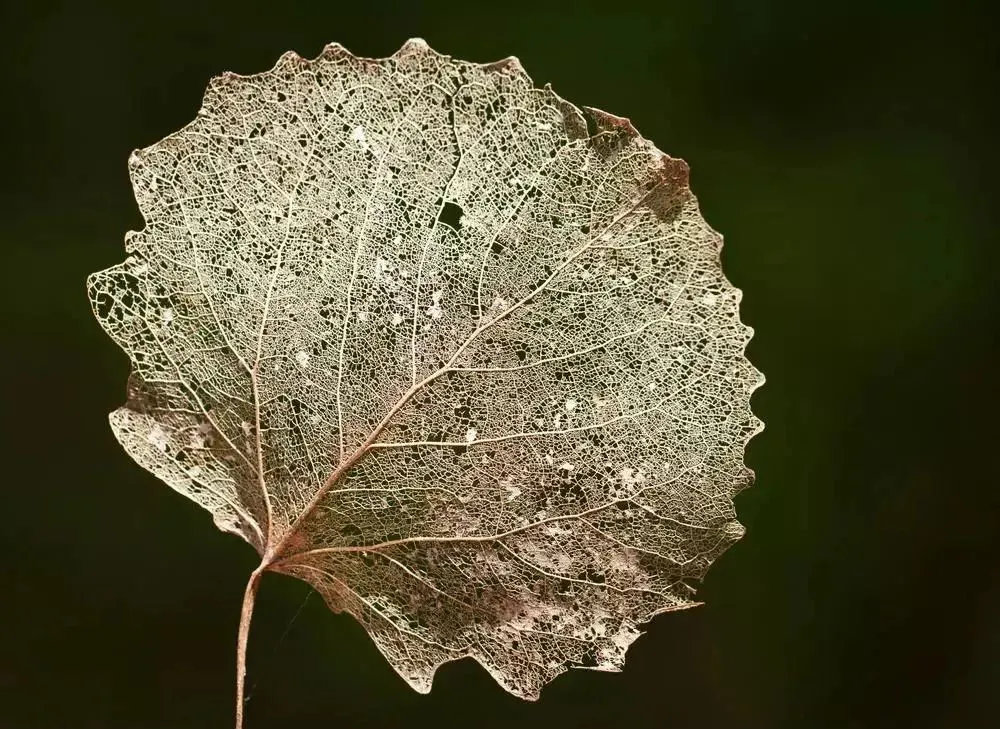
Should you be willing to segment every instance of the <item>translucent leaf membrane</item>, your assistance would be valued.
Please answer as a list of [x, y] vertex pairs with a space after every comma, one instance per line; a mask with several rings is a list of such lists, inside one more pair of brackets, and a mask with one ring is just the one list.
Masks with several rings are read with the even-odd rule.
[[91, 301], [102, 326], [133, 360], [127, 404], [110, 415], [115, 435], [136, 462], [209, 511], [220, 528], [241, 536], [262, 554], [262, 566], [309, 581], [333, 610], [352, 613], [400, 675], [418, 691], [428, 691], [440, 663], [472, 655], [511, 693], [530, 699], [568, 666], [618, 670], [642, 623], [658, 613], [693, 606], [695, 585], [718, 556], [743, 534], [731, 498], [753, 478], [742, 459], [746, 443], [762, 426], [749, 409], [750, 394], [764, 380], [743, 355], [752, 331], [738, 320], [739, 293], [720, 270], [721, 237], [702, 220], [683, 161], [662, 154], [624, 119], [564, 101], [549, 88], [536, 89], [515, 58], [484, 65], [454, 60], [413, 39], [388, 59], [362, 59], [333, 44], [312, 61], [287, 53], [265, 74], [213, 78], [194, 122], [131, 157], [128, 165], [146, 227], [127, 236], [127, 260], [89, 278]]

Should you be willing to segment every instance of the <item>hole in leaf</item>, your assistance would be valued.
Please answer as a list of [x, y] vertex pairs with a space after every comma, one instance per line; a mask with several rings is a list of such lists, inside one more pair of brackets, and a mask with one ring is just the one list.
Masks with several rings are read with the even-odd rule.
[[463, 213], [462, 207], [450, 201], [445, 203], [438, 216], [437, 221], [449, 226], [457, 231], [461, 228], [460, 220]]

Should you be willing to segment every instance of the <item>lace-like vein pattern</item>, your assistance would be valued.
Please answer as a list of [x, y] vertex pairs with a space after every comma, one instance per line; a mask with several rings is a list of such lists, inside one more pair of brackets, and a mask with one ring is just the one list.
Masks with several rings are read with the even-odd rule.
[[569, 666], [619, 670], [641, 624], [657, 613], [692, 606], [695, 587], [715, 558], [743, 534], [731, 498], [753, 478], [742, 462], [745, 444], [762, 426], [749, 409], [750, 394], [764, 379], [743, 356], [752, 331], [738, 320], [739, 293], [721, 273], [721, 237], [705, 223], [687, 183], [687, 167], [644, 140], [626, 119], [566, 103], [549, 88], [537, 89], [514, 58], [486, 65], [461, 62], [411, 40], [389, 59], [363, 59], [334, 44], [312, 61], [287, 53], [270, 72], [245, 77], [228, 74], [212, 80], [195, 122], [129, 158], [130, 173], [146, 227], [127, 236], [127, 260], [89, 278], [90, 297], [101, 325], [133, 360], [127, 404], [110, 415], [114, 434], [137, 462], [210, 512], [219, 528], [240, 535], [260, 552], [266, 566], [311, 582], [333, 610], [349, 612], [362, 623], [393, 667], [418, 691], [427, 691], [440, 663], [471, 655], [508, 691], [528, 699]]

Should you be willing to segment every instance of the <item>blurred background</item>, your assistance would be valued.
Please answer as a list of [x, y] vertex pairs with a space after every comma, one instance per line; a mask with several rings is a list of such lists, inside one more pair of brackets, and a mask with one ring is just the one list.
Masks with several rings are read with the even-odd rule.
[[149, 1], [94, 4], [38, 1], [1, 8], [0, 289], [3, 484], [0, 488], [0, 722], [4, 729], [228, 727], [232, 721], [236, 627], [245, 579], [257, 562], [252, 548], [216, 530], [208, 515], [133, 464], [111, 436], [105, 414], [123, 402], [128, 363], [91, 317], [83, 284], [87, 274], [122, 260], [124, 232], [142, 226], [126, 170], [126, 157], [192, 120], [209, 77], [227, 70], [245, 74], [267, 70], [286, 49], [313, 58], [329, 40], [368, 56], [387, 56], [413, 35], [448, 55], [485, 62], [516, 54], [538, 85], [548, 82], [566, 99], [626, 116], [664, 151], [687, 160], [706, 219], [726, 236], [726, 273], [745, 293], [742, 316], [757, 332], [747, 354], [769, 379], [753, 401], [767, 427], [747, 451], [758, 482], [736, 500], [748, 535], [715, 564], [699, 594], [706, 606], [656, 619], [631, 650], [623, 674], [573, 671], [554, 681], [535, 705], [509, 697], [472, 661], [446, 665], [429, 696], [415, 694], [400, 680], [351, 618], [331, 614], [305, 584], [271, 574], [263, 581], [250, 640], [248, 727], [691, 727], [801, 729], [993, 727], [1000, 710], [1000, 481], [997, 463], [998, 241], [995, 211], [996, 127], [987, 114], [997, 92], [993, 27], [960, 2], [874, 2], [800, 3], [790, 0], [531, 3], [301, 2], [194, 4]]

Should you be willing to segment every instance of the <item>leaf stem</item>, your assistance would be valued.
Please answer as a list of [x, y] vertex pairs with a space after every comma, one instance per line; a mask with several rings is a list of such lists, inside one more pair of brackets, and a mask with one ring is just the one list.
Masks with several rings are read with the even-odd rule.
[[243, 729], [243, 724], [246, 665], [246, 659], [249, 631], [255, 600], [260, 578], [265, 568], [265, 564], [263, 562], [251, 575], [246, 586], [242, 606], [238, 634], [236, 670], [236, 716], [235, 729]]

